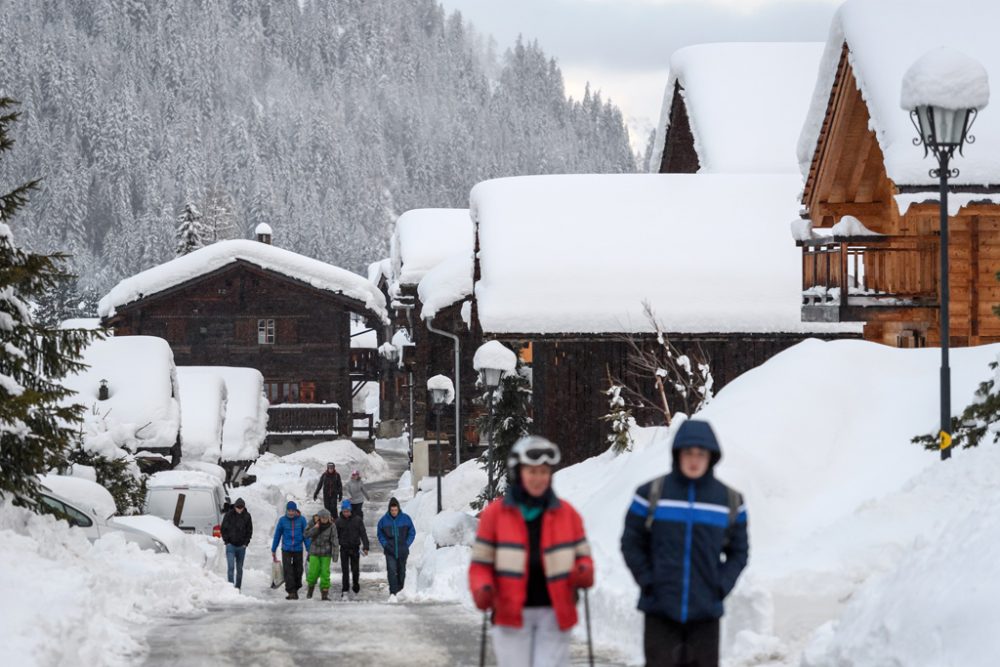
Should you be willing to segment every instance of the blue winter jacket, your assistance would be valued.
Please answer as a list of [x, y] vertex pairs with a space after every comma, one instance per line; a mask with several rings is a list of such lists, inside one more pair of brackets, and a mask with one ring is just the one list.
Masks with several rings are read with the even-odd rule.
[[[721, 456], [719, 445], [707, 423], [690, 419], [679, 429], [673, 445], [674, 469], [664, 479], [659, 501], [654, 509], [649, 507], [650, 481], [638, 488], [626, 516], [621, 548], [626, 562], [641, 590], [638, 608], [645, 613], [665, 617], [681, 623], [719, 618], [723, 615], [723, 600], [733, 588], [748, 559], [747, 513], [741, 497], [735, 495], [737, 508], [731, 524], [730, 489], [714, 477], [712, 469]], [[697, 480], [688, 479], [680, 472], [677, 458], [681, 449], [698, 446], [712, 452], [712, 466], [706, 474]], [[650, 529], [645, 526], [650, 511], [654, 511], [654, 520]]]
[[408, 515], [401, 511], [395, 519], [387, 512], [377, 523], [377, 533], [379, 541], [383, 548], [384, 552], [397, 558], [404, 558], [408, 555], [409, 549], [415, 538], [415, 527]]
[[308, 527], [308, 521], [300, 515], [290, 520], [286, 514], [279, 519], [276, 525], [272, 542], [272, 552], [276, 551], [280, 542], [284, 552], [302, 552], [303, 544], [308, 551], [311, 541], [303, 535]]

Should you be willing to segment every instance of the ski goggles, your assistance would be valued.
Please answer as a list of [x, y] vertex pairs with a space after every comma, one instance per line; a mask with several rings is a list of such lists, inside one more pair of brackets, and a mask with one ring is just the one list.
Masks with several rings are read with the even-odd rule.
[[561, 460], [561, 453], [555, 445], [541, 438], [533, 438], [528, 441], [516, 444], [511, 453], [512, 463], [526, 465], [540, 465], [544, 464], [557, 465]]

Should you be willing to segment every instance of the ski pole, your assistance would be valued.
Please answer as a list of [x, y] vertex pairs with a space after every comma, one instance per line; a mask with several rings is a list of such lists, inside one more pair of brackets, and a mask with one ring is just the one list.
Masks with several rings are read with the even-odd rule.
[[588, 657], [590, 667], [593, 667], [594, 663], [593, 648], [592, 644], [589, 599], [588, 589], [584, 589], [585, 614], [587, 635]]
[[480, 667], [485, 667], [486, 661], [486, 644], [487, 638], [488, 616], [488, 612], [483, 612], [483, 620], [481, 636]]

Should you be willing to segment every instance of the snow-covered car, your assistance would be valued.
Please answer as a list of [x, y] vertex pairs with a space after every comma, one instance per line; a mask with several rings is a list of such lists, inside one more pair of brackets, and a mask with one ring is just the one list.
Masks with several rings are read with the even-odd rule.
[[41, 476], [41, 499], [45, 509], [59, 518], [65, 520], [72, 526], [82, 529], [91, 543], [112, 532], [117, 532], [127, 541], [137, 544], [140, 548], [159, 553], [166, 553], [170, 550], [163, 542], [147, 532], [135, 527], [118, 523], [115, 516], [116, 508], [110, 493], [97, 483], [81, 478], [56, 475]]
[[178, 526], [182, 531], [221, 537], [221, 526], [223, 515], [228, 508], [229, 500], [223, 483], [214, 475], [200, 471], [186, 470], [172, 470], [158, 473], [150, 477], [147, 483], [147, 492], [144, 512], [173, 522], [180, 495], [185, 496]]

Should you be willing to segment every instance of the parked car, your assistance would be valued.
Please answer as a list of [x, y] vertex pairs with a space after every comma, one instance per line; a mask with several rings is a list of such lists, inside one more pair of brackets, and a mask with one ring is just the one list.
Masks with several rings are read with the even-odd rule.
[[147, 513], [173, 522], [180, 495], [185, 497], [178, 525], [182, 531], [221, 537], [221, 524], [224, 513], [228, 510], [229, 500], [223, 483], [215, 476], [204, 472], [187, 470], [173, 470], [157, 473], [148, 479], [145, 509]]
[[43, 508], [58, 518], [65, 520], [72, 526], [83, 530], [87, 538], [92, 542], [111, 532], [117, 532], [127, 541], [137, 544], [140, 548], [159, 553], [168, 553], [169, 549], [163, 542], [152, 535], [137, 528], [116, 523], [115, 516], [116, 509], [110, 493], [103, 487], [96, 483], [82, 478], [54, 475], [47, 475], [40, 478]]

